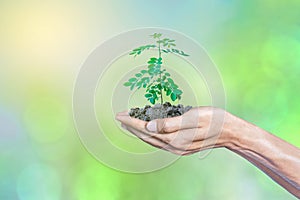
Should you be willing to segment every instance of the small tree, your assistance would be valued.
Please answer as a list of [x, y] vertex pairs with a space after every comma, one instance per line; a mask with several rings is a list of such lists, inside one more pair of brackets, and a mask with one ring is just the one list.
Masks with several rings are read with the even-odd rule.
[[141, 70], [141, 71], [124, 83], [124, 86], [129, 87], [131, 91], [135, 88], [139, 89], [143, 87], [146, 91], [145, 97], [149, 102], [153, 104], [160, 99], [162, 105], [163, 103], [163, 91], [166, 96], [170, 96], [170, 100], [174, 101], [181, 98], [182, 92], [172, 79], [170, 73], [167, 72], [167, 70], [162, 68], [163, 61], [162, 54], [174, 53], [184, 57], [189, 55], [180, 50], [174, 48], [176, 45], [175, 40], [167, 38], [162, 38], [162, 33], [154, 33], [151, 37], [155, 39], [156, 43], [138, 47], [131, 51], [129, 55], [136, 56], [141, 54], [143, 51], [151, 49], [158, 49], [158, 57], [151, 57], [148, 61], [148, 69]]

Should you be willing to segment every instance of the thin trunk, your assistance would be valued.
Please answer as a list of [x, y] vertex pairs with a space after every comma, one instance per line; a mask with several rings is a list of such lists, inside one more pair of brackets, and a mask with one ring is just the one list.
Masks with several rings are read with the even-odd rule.
[[[163, 98], [162, 91], [162, 87], [161, 87], [160, 92], [161, 106], [163, 103]], [[161, 74], [162, 70], [160, 68], [160, 86], [163, 86], [162, 85], [162, 75]], [[159, 45], [159, 58], [161, 58], [161, 51], [160, 42]], [[159, 39], [160, 41], [160, 38]]]

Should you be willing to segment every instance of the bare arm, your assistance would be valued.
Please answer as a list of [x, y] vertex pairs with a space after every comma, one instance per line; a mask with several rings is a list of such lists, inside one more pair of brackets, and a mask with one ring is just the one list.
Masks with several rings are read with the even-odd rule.
[[128, 116], [126, 112], [117, 114], [117, 119], [121, 122], [123, 127], [151, 145], [164, 149], [176, 154], [183, 155], [188, 155], [206, 149], [224, 147], [238, 154], [246, 159], [263, 171], [275, 181], [296, 197], [300, 198], [300, 149], [288, 143], [260, 128], [233, 115], [221, 109], [210, 107], [199, 107], [192, 110], [179, 117], [165, 119], [155, 120], [148, 123]]
[[248, 160], [263, 171], [268, 175], [275, 181], [291, 193], [300, 199], [300, 149], [263, 130], [259, 128], [254, 125], [235, 117], [232, 123], [238, 125], [239, 129], [231, 130], [234, 139], [231, 145], [226, 146], [227, 148], [243, 157]]

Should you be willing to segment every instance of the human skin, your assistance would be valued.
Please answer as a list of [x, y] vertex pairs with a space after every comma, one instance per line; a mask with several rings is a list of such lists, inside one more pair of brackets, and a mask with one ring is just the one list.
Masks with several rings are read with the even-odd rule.
[[121, 122], [122, 127], [126, 129], [144, 141], [158, 148], [164, 149], [173, 153], [180, 155], [189, 155], [206, 149], [219, 148], [226, 148], [236, 153], [251, 162], [297, 198], [300, 198], [300, 149], [292, 145], [264, 130], [219, 108], [209, 107], [196, 107], [181, 116], [170, 118], [154, 120], [150, 122], [146, 122], [129, 116], [127, 112], [118, 113], [116, 119]]

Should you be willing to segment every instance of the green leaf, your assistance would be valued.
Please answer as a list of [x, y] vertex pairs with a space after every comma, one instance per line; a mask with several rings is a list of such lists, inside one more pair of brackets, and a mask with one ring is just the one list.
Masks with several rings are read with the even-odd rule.
[[155, 94], [156, 93], [155, 90], [149, 90], [150, 93]]
[[146, 63], [151, 64], [155, 64], [156, 63], [156, 59], [154, 62], [154, 60], [150, 60]]
[[174, 82], [171, 78], [167, 78], [168, 82], [172, 84], [174, 84]]
[[171, 49], [173, 53], [176, 53], [183, 56], [190, 56], [182, 51], [180, 51], [177, 49]]
[[125, 82], [123, 85], [127, 87], [132, 85], [132, 83], [130, 82]]
[[155, 75], [158, 75], [160, 73], [160, 69], [158, 68], [156, 68], [154, 72]]
[[137, 81], [137, 79], [135, 78], [130, 78], [129, 81], [130, 82], [132, 83]]
[[177, 95], [175, 93], [171, 93], [171, 100], [174, 101], [177, 99]]
[[135, 86], [135, 84], [132, 84], [130, 88], [130, 90], [133, 90]]
[[147, 84], [148, 83], [150, 82], [150, 78], [149, 77], [145, 77], [141, 79], [142, 82]]
[[168, 96], [172, 93], [171, 89], [168, 88], [166, 94]]
[[153, 104], [155, 104], [155, 99], [153, 98], [149, 98], [149, 101]]
[[150, 82], [150, 78], [148, 76], [147, 79], [146, 78], [145, 82], [148, 83]]
[[166, 72], [165, 75], [166, 76], [170, 76], [170, 73]]
[[153, 68], [149, 69], [148, 72], [149, 74], [153, 74], [155, 71], [155, 69]]
[[136, 77], [141, 77], [143, 75], [140, 73], [135, 74]]
[[145, 80], [148, 79], [148, 77], [144, 77], [140, 80], [143, 82], [147, 81]]
[[158, 99], [157, 94], [155, 93], [153, 93], [153, 97], [156, 99]]
[[167, 87], [165, 87], [165, 83], [163, 82], [162, 81], [162, 86], [164, 91], [166, 92], [167, 91]]
[[174, 84], [171, 86], [175, 89], [179, 88], [178, 87], [178, 85]]
[[141, 70], [142, 75], [143, 74], [145, 74], [149, 71], [145, 70]]
[[148, 65], [148, 68], [153, 68], [157, 65], [153, 64]]
[[160, 91], [162, 88], [161, 84], [158, 84], [157, 87]]
[[140, 54], [145, 50], [150, 50], [148, 49], [153, 48], [157, 46], [152, 44], [150, 45], [141, 46], [137, 48], [136, 48], [129, 53], [129, 55], [134, 55], [134, 57], [135, 57]]
[[143, 85], [143, 88], [146, 88], [147, 86], [147, 84], [145, 82]]
[[148, 93], [146, 94], [145, 95], [146, 98], [152, 97], [152, 94]]
[[155, 39], [156, 38], [159, 36], [160, 37], [158, 34], [159, 33], [154, 33], [153, 35], [149, 35]]
[[142, 85], [142, 82], [140, 81], [138, 82], [137, 82], [136, 86], [139, 87], [143, 86]]
[[188, 56], [190, 55], [186, 54], [182, 51], [181, 50], [180, 55], [184, 56]]
[[174, 92], [172, 93], [175, 93], [176, 95], [180, 95], [184, 92], [180, 91], [182, 90], [176, 89], [172, 91]]

